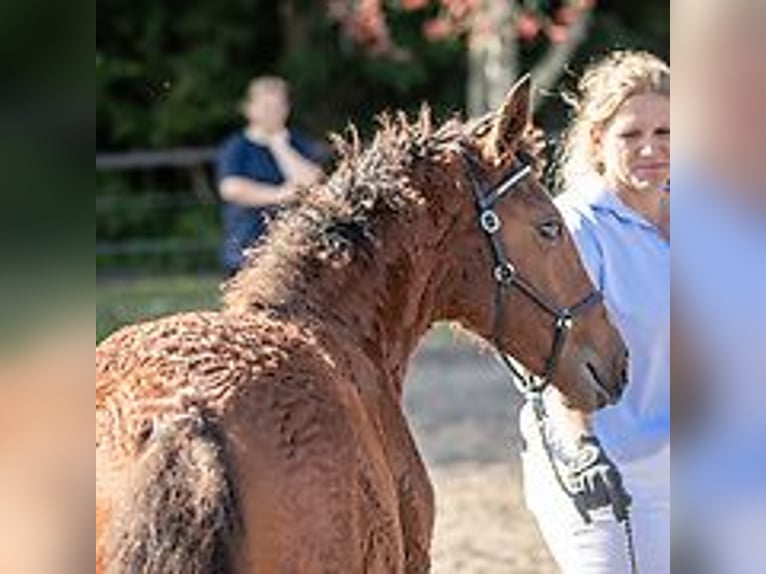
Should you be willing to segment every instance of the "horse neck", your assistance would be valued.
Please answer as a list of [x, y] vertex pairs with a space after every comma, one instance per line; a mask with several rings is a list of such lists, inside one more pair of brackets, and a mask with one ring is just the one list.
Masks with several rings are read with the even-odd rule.
[[358, 356], [360, 352], [377, 373], [378, 379], [397, 401], [401, 399], [403, 377], [409, 360], [426, 331], [442, 315], [440, 293], [444, 281], [447, 255], [445, 243], [450, 233], [449, 222], [435, 221], [423, 217], [408, 224], [396, 222], [382, 231], [380, 245], [370, 253], [357, 257], [342, 270], [328, 270], [305, 296], [327, 330], [332, 331], [334, 338]]
[[[302, 277], [274, 281], [265, 278], [274, 267], [271, 262], [246, 269], [234, 280], [235, 287], [224, 300], [224, 313], [246, 313], [279, 310], [289, 319], [310, 325], [337, 353], [363, 360], [375, 372], [378, 382], [398, 401], [401, 397], [403, 377], [407, 364], [419, 341], [435, 320], [446, 318], [451, 302], [449, 289], [451, 261], [460, 206], [453, 200], [451, 206], [430, 206], [415, 210], [407, 216], [393, 215], [376, 230], [376, 243], [366, 248], [360, 246], [346, 264], [334, 268], [329, 264], [311, 267], [301, 271]], [[277, 253], [264, 252], [259, 259], [261, 263], [277, 257]]]

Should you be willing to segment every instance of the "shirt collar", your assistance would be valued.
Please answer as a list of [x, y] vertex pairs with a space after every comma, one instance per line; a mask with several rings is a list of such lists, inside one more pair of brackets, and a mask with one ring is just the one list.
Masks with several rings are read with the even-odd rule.
[[585, 188], [583, 195], [584, 200], [593, 210], [609, 213], [624, 222], [631, 223], [652, 230], [656, 230], [656, 226], [639, 213], [623, 202], [613, 191], [601, 184], [595, 184]]

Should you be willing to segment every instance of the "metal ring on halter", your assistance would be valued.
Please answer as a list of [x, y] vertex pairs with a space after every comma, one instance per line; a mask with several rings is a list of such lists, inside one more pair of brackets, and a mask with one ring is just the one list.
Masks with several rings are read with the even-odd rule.
[[573, 326], [574, 321], [574, 317], [570, 313], [566, 312], [557, 318], [556, 324], [556, 328], [563, 331], [569, 331]]
[[496, 212], [491, 209], [488, 209], [481, 212], [480, 217], [480, 223], [482, 228], [486, 233], [493, 234], [497, 232], [501, 227], [501, 221]]
[[508, 261], [498, 264], [494, 269], [494, 276], [497, 282], [506, 285], [512, 284], [517, 274], [516, 268]]

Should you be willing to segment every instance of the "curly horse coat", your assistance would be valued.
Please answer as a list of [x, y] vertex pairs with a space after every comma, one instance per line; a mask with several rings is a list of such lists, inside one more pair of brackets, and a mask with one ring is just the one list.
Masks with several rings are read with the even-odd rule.
[[[421, 337], [436, 320], [455, 321], [484, 338], [492, 337], [494, 284], [490, 253], [476, 223], [476, 211], [461, 155], [468, 149], [482, 161], [487, 181], [493, 185], [513, 162], [528, 130], [529, 84], [520, 82], [500, 110], [471, 125], [454, 120], [434, 129], [427, 110], [415, 121], [385, 119], [371, 146], [362, 152], [356, 139], [338, 143], [343, 157], [338, 169], [326, 183], [306, 191], [302, 201], [273, 223], [266, 239], [250, 253], [246, 267], [227, 285], [221, 312], [187, 313], [124, 328], [96, 348], [96, 572], [183, 574], [224, 573], [420, 573], [430, 571], [429, 547], [434, 517], [433, 490], [401, 409], [404, 370]], [[592, 288], [565, 230], [559, 238], [537, 232], [559, 217], [546, 193], [532, 177], [497, 208], [503, 222], [503, 239], [520, 270], [554, 301], [571, 304]], [[605, 380], [617, 380], [625, 347], [599, 305], [578, 322], [566, 345], [554, 384], [579, 407], [589, 411], [599, 406], [583, 380], [583, 362], [596, 360]], [[510, 330], [491, 342], [538, 371], [551, 344], [551, 318], [518, 294], [510, 294], [505, 309]]]

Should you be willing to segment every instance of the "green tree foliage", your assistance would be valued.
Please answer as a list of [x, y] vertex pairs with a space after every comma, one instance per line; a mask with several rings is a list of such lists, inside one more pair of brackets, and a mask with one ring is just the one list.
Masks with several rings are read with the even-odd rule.
[[[264, 73], [280, 73], [293, 84], [296, 123], [318, 136], [330, 129], [341, 129], [350, 119], [369, 127], [369, 116], [384, 108], [414, 108], [427, 99], [439, 111], [463, 108], [465, 77], [465, 47], [460, 37], [434, 41], [423, 35], [424, 24], [438, 14], [439, 2], [423, 2], [419, 10], [403, 10], [399, 1], [386, 2], [386, 19], [397, 46], [406, 48], [392, 55], [371, 53], [342, 34], [339, 24], [328, 15], [326, 2], [315, 0], [222, 0], [218, 2], [183, 3], [176, 0], [158, 3], [147, 0], [103, 0], [99, 5], [96, 56], [97, 105], [97, 149], [119, 149], [215, 143], [238, 122], [236, 106], [250, 77]], [[580, 63], [592, 54], [617, 46], [650, 48], [666, 56], [668, 49], [669, 6], [666, 0], [627, 3], [607, 0], [600, 2], [591, 37], [577, 59]], [[528, 56], [534, 57], [535, 42], [524, 48]], [[556, 2], [546, 2], [552, 11]]]
[[432, 45], [419, 34], [418, 16], [403, 15], [398, 31], [412, 47], [412, 57], [395, 61], [386, 57], [371, 57], [343, 38], [325, 12], [322, 3], [306, 1], [235, 0], [190, 4], [116, 0], [104, 0], [98, 29], [96, 59], [97, 97], [97, 149], [117, 149], [213, 143], [239, 121], [236, 108], [249, 78], [262, 73], [280, 73], [289, 79], [293, 87], [296, 121], [314, 133], [342, 128], [349, 119], [356, 119], [386, 106], [411, 107], [419, 100], [434, 100], [451, 106], [460, 101], [463, 65], [458, 44]]
[[105, 0], [100, 2], [96, 49], [97, 109], [97, 148], [159, 147], [185, 144], [210, 143], [211, 139], [231, 117], [234, 103], [242, 89], [244, 77], [255, 72], [273, 71], [282, 47], [278, 28], [274, 26], [277, 3], [267, 0], [227, 0], [220, 2], [154, 2], [150, 0]]

